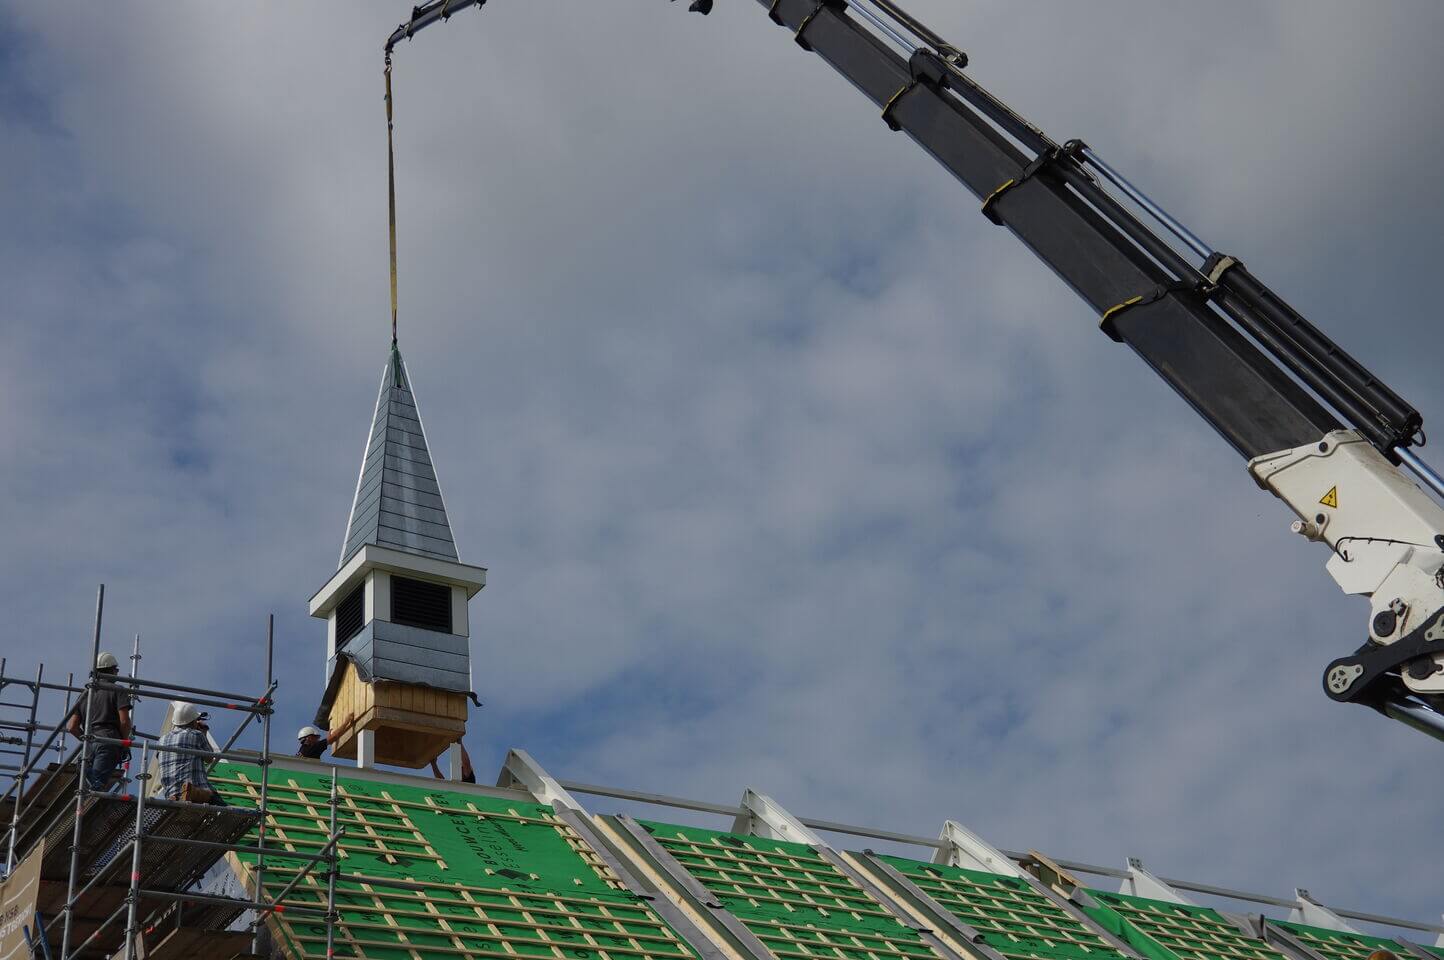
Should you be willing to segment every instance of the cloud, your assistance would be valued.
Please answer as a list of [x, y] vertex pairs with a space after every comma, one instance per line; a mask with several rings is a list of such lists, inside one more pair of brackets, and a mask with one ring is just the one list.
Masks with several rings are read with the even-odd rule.
[[[560, 775], [727, 801], [752, 784], [801, 813], [926, 834], [953, 816], [999, 844], [1115, 864], [1134, 853], [1160, 872], [1282, 893], [1301, 883], [1330, 901], [1429, 918], [1441, 844], [1425, 829], [1438, 783], [1424, 738], [1322, 697], [1318, 672], [1361, 633], [1363, 606], [1335, 594], [1319, 551], [1288, 535], [1286, 511], [1249, 482], [1239, 461], [1014, 240], [979, 217], [975, 200], [750, 4], [723, 4], [706, 20], [648, 4], [490, 4], [400, 47], [396, 69], [402, 337], [463, 559], [490, 567], [490, 586], [473, 602], [474, 674], [485, 703], [469, 736], [483, 771], [519, 744]], [[215, 686], [257, 687], [265, 612], [276, 611], [283, 726], [305, 722], [318, 697], [324, 636], [303, 602], [333, 571], [388, 332], [380, 43], [401, 8], [187, 7], [73, 12], [12, 3], [1, 45], [4, 139], [0, 387], [8, 541], [0, 597], [23, 636], [3, 648], [12, 663], [81, 666], [88, 648], [91, 584], [108, 582], [107, 644], [143, 633], [147, 670]], [[1302, 3], [1146, 10], [1119, 3], [1038, 7], [917, 2], [917, 13], [971, 52], [978, 78], [1058, 136], [1080, 134], [1221, 248], [1235, 251], [1427, 412], [1444, 406], [1427, 348], [1434, 334], [1424, 261], [1444, 199], [1418, 166], [1440, 135], [1435, 10], [1360, 11]]]

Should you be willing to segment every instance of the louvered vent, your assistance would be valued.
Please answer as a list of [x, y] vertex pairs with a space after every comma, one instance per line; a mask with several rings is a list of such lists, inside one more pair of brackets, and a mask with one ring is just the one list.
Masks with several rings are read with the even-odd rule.
[[363, 583], [346, 596], [336, 608], [336, 645], [338, 649], [347, 641], [361, 630], [364, 624], [365, 600], [365, 584]]
[[392, 622], [447, 633], [452, 633], [451, 587], [445, 585], [392, 575], [391, 580], [391, 590]]

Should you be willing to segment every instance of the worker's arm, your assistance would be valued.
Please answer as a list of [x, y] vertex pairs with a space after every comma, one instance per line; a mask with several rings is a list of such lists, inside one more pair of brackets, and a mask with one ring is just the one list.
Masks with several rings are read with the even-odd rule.
[[215, 760], [215, 756], [209, 753], [211, 749], [211, 740], [206, 732], [195, 728], [188, 728], [183, 731], [182, 737], [178, 738], [177, 745], [192, 750], [208, 752], [201, 758], [203, 763], [209, 763]]
[[128, 707], [121, 707], [118, 711], [118, 726], [120, 730], [121, 739], [129, 739], [133, 730], [132, 723], [132, 708]]
[[[473, 773], [470, 756], [463, 742], [457, 741], [460, 747], [461, 759], [461, 773], [463, 779]], [[440, 770], [437, 759], [433, 759], [430, 764], [432, 772], [437, 779], [447, 779]]]
[[337, 740], [341, 739], [354, 724], [355, 718], [354, 714], [347, 714], [335, 728], [327, 732], [325, 740], [328, 746], [334, 744]]

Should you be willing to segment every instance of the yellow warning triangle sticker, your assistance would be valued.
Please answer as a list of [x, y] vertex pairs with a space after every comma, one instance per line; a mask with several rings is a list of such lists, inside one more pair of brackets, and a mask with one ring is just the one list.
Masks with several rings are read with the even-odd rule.
[[1318, 502], [1321, 504], [1333, 508], [1338, 508], [1338, 491], [1337, 486], [1333, 486]]

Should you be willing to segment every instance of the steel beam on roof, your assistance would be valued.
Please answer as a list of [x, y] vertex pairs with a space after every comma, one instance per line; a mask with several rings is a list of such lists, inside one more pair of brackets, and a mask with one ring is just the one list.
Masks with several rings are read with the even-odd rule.
[[[932, 863], [964, 869], [977, 869], [1022, 880], [1034, 891], [1055, 905], [1065, 914], [1102, 940], [1124, 957], [1139, 960], [1140, 955], [1090, 917], [1074, 902], [1036, 876], [1020, 868], [1013, 859], [955, 821], [948, 820], [944, 825], [939, 842], [947, 843], [933, 859]], [[959, 949], [978, 951], [980, 932], [963, 922], [895, 868], [869, 851], [857, 857], [876, 873], [880, 879], [906, 903], [913, 902], [942, 929], [964, 937]], [[944, 857], [950, 852], [966, 856], [966, 862], [954, 862]], [[1012, 870], [994, 869], [987, 865], [995, 862], [1006, 865]]]
[[[1175, 886], [1148, 871], [1137, 858], [1128, 858], [1128, 878], [1122, 883], [1121, 894], [1174, 903], [1190, 907], [1204, 906], [1183, 895]], [[1224, 921], [1233, 925], [1240, 934], [1267, 944], [1277, 953], [1292, 960], [1325, 960], [1317, 954], [1296, 941], [1269, 937], [1262, 916], [1237, 914], [1213, 908]]]
[[1289, 917], [1290, 921], [1311, 926], [1354, 933], [1361, 932], [1337, 914], [1315, 901], [1306, 889], [1296, 888], [1297, 903], [1292, 910]]
[[1000, 955], [982, 950], [962, 955], [938, 936], [928, 924], [919, 922], [904, 905], [873, 880], [847, 855], [841, 854], [824, 841], [810, 828], [770, 797], [748, 787], [741, 800], [742, 811], [734, 820], [733, 832], [749, 834], [763, 838], [805, 844], [847, 878], [904, 926], [916, 931], [921, 939], [943, 960], [966, 958], [970, 960], [1003, 960]]
[[1122, 882], [1119, 892], [1123, 894], [1193, 906], [1199, 906], [1175, 888], [1143, 867], [1141, 860], [1130, 857], [1127, 861], [1127, 875]]
[[979, 870], [1019, 878], [1026, 878], [1026, 874], [1013, 859], [956, 821], [946, 820], [940, 832], [939, 848], [932, 858], [933, 863], [949, 866]]
[[[1313, 949], [1292, 931], [1282, 927], [1262, 916], [1250, 915], [1250, 925], [1264, 941], [1277, 950], [1300, 960], [1328, 960], [1322, 955]], [[1357, 932], [1350, 929], [1346, 932]]]
[[654, 882], [657, 891], [691, 919], [696, 927], [706, 932], [729, 960], [777, 960], [770, 950], [741, 920], [725, 909], [712, 892], [693, 876], [634, 819], [626, 814], [598, 818], [599, 826], [617, 841], [616, 848], [625, 851]]
[[839, 853], [823, 843], [813, 848], [825, 859], [862, 889], [876, 902], [882, 906], [902, 924], [916, 931], [921, 939], [946, 960], [956, 957], [968, 960], [1004, 960], [1001, 954], [980, 942], [968, 941], [971, 949], [963, 950], [961, 944], [953, 945], [938, 934], [932, 924], [909, 911], [904, 902], [865, 873], [852, 856]]
[[[561, 785], [572, 792], [721, 815], [734, 818], [744, 811], [736, 806], [630, 789], [593, 784], [570, 780], [559, 780]], [[941, 842], [927, 837], [809, 817], [798, 817], [799, 822], [813, 830], [895, 842], [937, 849]]]
[[1001, 954], [987, 945], [985, 935], [953, 914], [893, 867], [870, 852], [852, 855], [862, 869], [867, 870], [898, 904], [910, 913], [915, 920], [932, 930], [955, 952], [963, 956], [1002, 960]]
[[[1421, 946], [1408, 939], [1400, 937], [1394, 937], [1395, 941], [1405, 948], [1411, 956], [1420, 960], [1437, 960], [1437, 955], [1430, 952]], [[1441, 936], [1441, 940], [1444, 940], [1444, 936]]]
[[591, 816], [569, 792], [524, 750], [514, 749], [509, 751], [498, 777], [498, 787], [519, 789], [528, 793], [539, 803], [550, 805], [558, 817], [572, 829], [629, 891], [648, 903], [665, 922], [705, 960], [743, 960], [725, 954], [707, 930], [665, 897], [657, 898], [623, 848], [608, 844], [596, 827], [601, 821]]
[[605, 786], [570, 780], [559, 780], [560, 785], [573, 792], [675, 808], [735, 817], [741, 810], [735, 806], [696, 800], [623, 788]]
[[1333, 911], [1348, 919], [1377, 924], [1427, 932], [1441, 935], [1434, 945], [1438, 946], [1444, 946], [1444, 924], [1429, 924], [1358, 911], [1349, 910], [1333, 906]]
[[497, 786], [507, 788], [523, 790], [531, 794], [537, 802], [584, 812], [582, 805], [556, 780], [549, 775], [541, 765], [524, 750], [513, 749], [508, 752], [498, 777]]
[[[628, 789], [566, 780], [559, 783], [572, 792], [690, 810], [741, 819], [749, 812], [735, 806]], [[1278, 907], [1291, 910], [1297, 906], [1296, 900], [1179, 879], [1153, 876], [1153, 880], [1164, 885], [1170, 892], [1166, 899], [1188, 903], [1183, 891]], [[796, 822], [809, 829], [892, 841], [939, 849], [945, 847], [945, 841], [907, 834], [805, 817], [796, 817]], [[1331, 911], [1344, 918], [1440, 935], [1435, 946], [1444, 947], [1444, 924], [1425, 923], [1334, 907]], [[1120, 892], [1129, 893], [1134, 875], [1127, 870], [1064, 859], [1047, 860], [1050, 866], [1093, 876], [1115, 878], [1125, 882]], [[1037, 855], [1000, 849], [999, 853], [1016, 862], [1024, 862]], [[1441, 960], [1437, 954], [1427, 951], [1424, 960]], [[1408, 943], [1396, 937], [1403, 946]]]
[[1223, 898], [1293, 909], [1297, 901], [1253, 892], [1245, 891], [1173, 878], [1160, 878], [1179, 890], [1206, 894]]
[[734, 821], [732, 832], [820, 847], [827, 846], [818, 836], [773, 799], [748, 787], [744, 792], [740, 805], [741, 809]]

